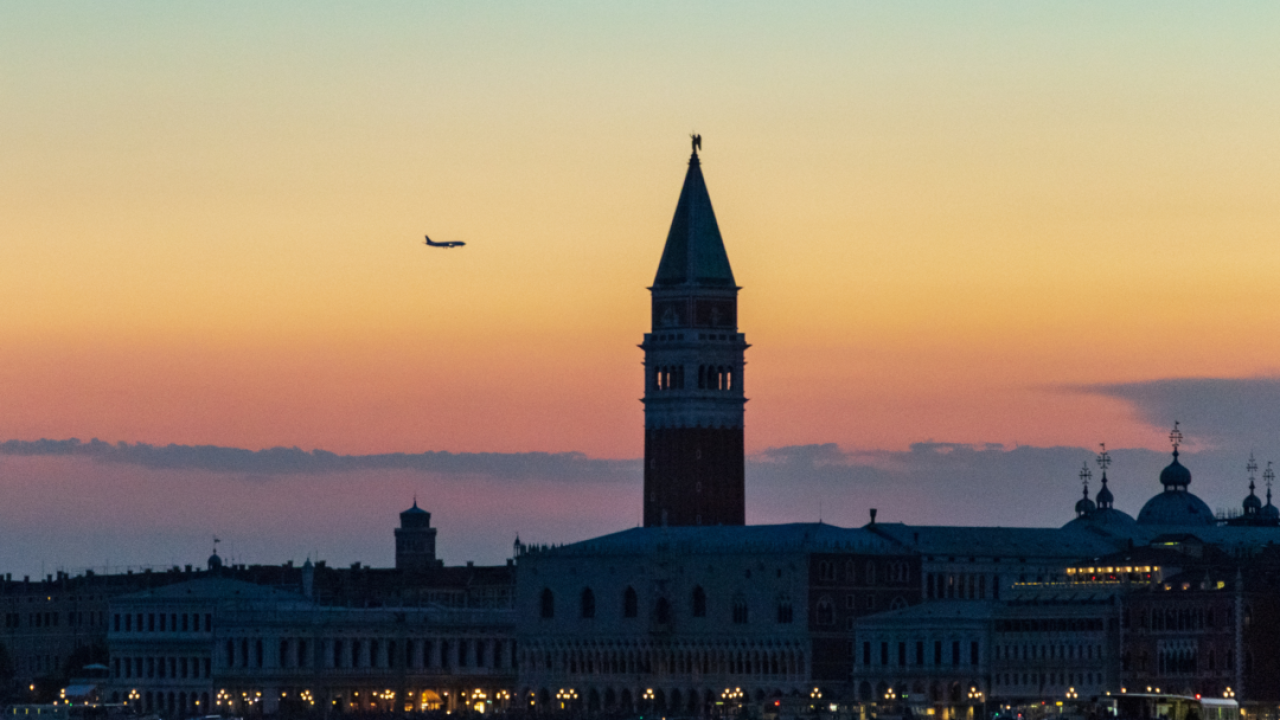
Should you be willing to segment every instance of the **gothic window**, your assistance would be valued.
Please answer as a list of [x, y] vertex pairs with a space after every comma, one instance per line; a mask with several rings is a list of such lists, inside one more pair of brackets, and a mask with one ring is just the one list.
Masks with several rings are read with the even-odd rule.
[[877, 579], [875, 561], [867, 561], [864, 577], [864, 581], [866, 585], [875, 585]]
[[693, 589], [692, 598], [692, 615], [695, 617], [706, 617], [706, 594], [704, 590], [701, 586], [697, 586]]
[[665, 597], [659, 597], [655, 606], [655, 618], [657, 623], [662, 624], [666, 624], [670, 622], [670, 616], [671, 612], [670, 603]]
[[816, 607], [815, 618], [816, 623], [820, 625], [833, 625], [835, 622], [835, 608], [832, 599], [828, 596], [824, 596], [818, 600]]
[[540, 597], [540, 616], [544, 619], [549, 619], [554, 617], [555, 608], [554, 595], [552, 591], [548, 588], [544, 588]]
[[705, 389], [707, 386], [707, 365], [700, 365], [698, 369], [698, 389]]
[[785, 594], [779, 597], [777, 605], [777, 622], [780, 624], [789, 624], [793, 622], [793, 617], [794, 613], [791, 598]]
[[734, 624], [745, 624], [749, 621], [747, 600], [741, 592], [734, 596], [732, 606], [732, 619]]
[[829, 561], [823, 560], [818, 563], [819, 577], [820, 581], [827, 582], [834, 582], [836, 578], [835, 564]]
[[594, 618], [595, 612], [595, 600], [593, 591], [589, 588], [582, 589], [580, 600], [580, 617], [584, 619], [589, 619]]
[[631, 587], [627, 587], [624, 592], [623, 605], [623, 615], [627, 618], [635, 618], [638, 614], [638, 599], [636, 591]]

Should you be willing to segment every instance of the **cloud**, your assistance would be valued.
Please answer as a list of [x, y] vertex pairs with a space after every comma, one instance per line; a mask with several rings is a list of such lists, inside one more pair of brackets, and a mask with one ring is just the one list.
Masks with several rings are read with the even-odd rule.
[[[237, 448], [45, 440], [0, 442], [0, 487], [6, 495], [0, 518], [12, 541], [0, 546], [0, 568], [33, 572], [43, 564], [74, 569], [91, 565], [202, 562], [214, 534], [243, 562], [273, 562], [310, 557], [388, 565], [396, 516], [416, 496], [441, 530], [440, 551], [448, 561], [503, 562], [517, 533], [527, 542], [571, 542], [632, 527], [640, 522], [642, 475], [640, 460], [596, 460], [579, 453], [446, 453], [351, 455], [286, 448], [253, 451]], [[748, 523], [825, 522], [845, 526], [865, 525], [871, 508], [878, 509], [878, 521], [944, 525], [1059, 526], [1070, 520], [1080, 492], [1078, 471], [1095, 457], [1092, 449], [922, 442], [901, 450], [844, 449], [831, 442], [770, 448], [746, 458]], [[1213, 508], [1238, 507], [1246, 492], [1242, 456], [1230, 450], [1205, 448], [1181, 458], [1194, 474], [1193, 490]], [[1115, 448], [1109, 475], [1117, 507], [1133, 515], [1160, 489], [1158, 474], [1169, 461], [1168, 451]]]
[[260, 476], [344, 473], [373, 470], [407, 470], [448, 475], [478, 475], [501, 479], [543, 478], [574, 481], [619, 482], [634, 479], [640, 472], [640, 460], [593, 459], [579, 452], [554, 453], [455, 453], [439, 451], [361, 455], [341, 455], [318, 449], [309, 451], [281, 447], [258, 450], [213, 446], [153, 445], [141, 443], [108, 443], [95, 439], [85, 442], [73, 438], [64, 440], [8, 441], [0, 443], [0, 455], [39, 457], [58, 456], [87, 458], [103, 462], [131, 465], [152, 469], [205, 471]]
[[1210, 447], [1246, 453], [1253, 449], [1267, 451], [1276, 446], [1280, 427], [1280, 377], [1262, 376], [1249, 378], [1172, 378], [1138, 382], [1073, 386], [1069, 390], [1114, 398], [1129, 403], [1141, 421], [1158, 428], [1168, 428], [1178, 419], [1190, 447]]

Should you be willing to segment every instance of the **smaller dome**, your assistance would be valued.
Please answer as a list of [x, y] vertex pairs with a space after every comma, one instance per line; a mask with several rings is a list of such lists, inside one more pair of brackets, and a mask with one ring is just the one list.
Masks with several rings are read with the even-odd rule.
[[1160, 483], [1166, 487], [1181, 487], [1185, 488], [1191, 481], [1191, 472], [1177, 460], [1179, 454], [1175, 448], [1173, 455], [1173, 460], [1170, 465], [1163, 469], [1160, 475]]
[[217, 570], [222, 568], [223, 563], [216, 551], [207, 559], [208, 570]]
[[1096, 499], [1098, 507], [1104, 509], [1110, 508], [1114, 501], [1114, 497], [1107, 485], [1107, 478], [1104, 470], [1101, 480], [1102, 487], [1096, 495]]
[[1244, 500], [1243, 504], [1246, 514], [1255, 513], [1261, 510], [1262, 506], [1261, 500], [1251, 492]]
[[1260, 513], [1263, 518], [1274, 520], [1280, 520], [1280, 509], [1268, 502], [1266, 505], [1261, 508]]
[[1096, 508], [1095, 503], [1086, 497], [1084, 497], [1075, 503], [1075, 511], [1077, 515], [1082, 517], [1090, 514], [1094, 512]]

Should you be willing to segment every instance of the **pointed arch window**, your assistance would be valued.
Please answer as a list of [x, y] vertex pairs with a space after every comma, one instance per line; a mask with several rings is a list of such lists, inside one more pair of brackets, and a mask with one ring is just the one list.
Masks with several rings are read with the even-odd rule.
[[580, 617], [584, 619], [592, 619], [595, 615], [595, 599], [594, 594], [591, 588], [584, 588], [581, 593], [580, 600]]
[[699, 585], [693, 589], [692, 598], [692, 613], [693, 617], [706, 617], [706, 594], [703, 588]]
[[745, 596], [741, 593], [736, 593], [733, 599], [732, 606], [732, 620], [734, 624], [747, 624], [749, 621], [749, 608]]
[[626, 618], [635, 618], [638, 614], [638, 597], [636, 591], [631, 587], [627, 587], [624, 592], [623, 605], [623, 616]]
[[548, 588], [544, 588], [541, 593], [540, 598], [540, 617], [543, 619], [549, 619], [554, 618], [555, 610], [555, 601], [553, 592]]
[[777, 622], [780, 624], [788, 624], [792, 623], [794, 614], [792, 602], [790, 595], [784, 595], [779, 596], [777, 603]]
[[671, 618], [671, 606], [669, 600], [665, 597], [659, 597], [655, 606], [655, 619], [658, 624], [666, 624], [670, 622]]
[[823, 596], [818, 600], [815, 610], [815, 620], [818, 625], [831, 625], [835, 624], [835, 606], [830, 596]]

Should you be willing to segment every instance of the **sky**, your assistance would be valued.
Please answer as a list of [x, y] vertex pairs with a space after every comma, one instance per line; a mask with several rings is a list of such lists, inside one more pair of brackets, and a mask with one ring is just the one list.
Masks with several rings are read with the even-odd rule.
[[[869, 507], [902, 521], [1024, 525], [1064, 523], [1080, 490], [1076, 474], [1103, 441], [1113, 450], [1116, 504], [1135, 515], [1167, 459], [1169, 427], [1181, 420], [1197, 490], [1213, 508], [1239, 505], [1248, 453], [1280, 460], [1280, 259], [1275, 242], [1280, 224], [1280, 51], [1272, 37], [1280, 12], [1274, 4], [937, 2], [342, 4], [8, 3], [0, 10], [0, 533], [0, 572], [204, 561], [216, 533], [223, 551], [253, 563], [320, 557], [389, 565], [395, 515], [416, 497], [433, 513], [446, 561], [502, 562], [513, 539], [564, 543], [637, 523], [643, 414], [640, 340], [648, 322], [648, 294], [685, 170], [690, 131], [703, 135], [703, 169], [738, 283], [747, 351], [748, 520], [864, 523]], [[259, 467], [273, 447], [358, 460]], [[469, 243], [458, 251], [424, 249], [422, 234]], [[172, 447], [180, 459], [158, 462], [143, 450]], [[396, 466], [375, 459], [391, 455], [433, 459]], [[199, 449], [250, 459], [209, 463]]]

